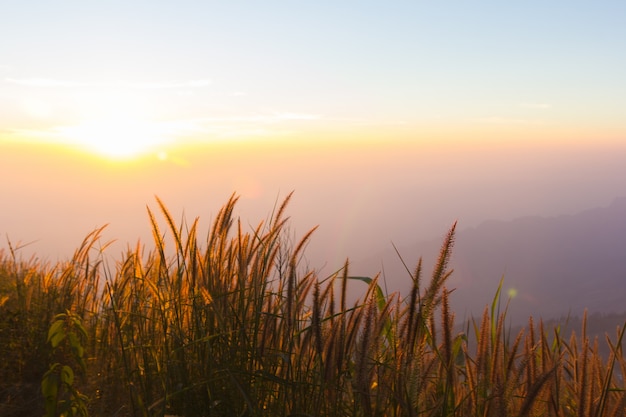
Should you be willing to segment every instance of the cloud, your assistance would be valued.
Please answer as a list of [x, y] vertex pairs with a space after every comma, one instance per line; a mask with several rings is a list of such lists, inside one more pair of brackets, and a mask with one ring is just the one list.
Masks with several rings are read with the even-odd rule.
[[292, 131], [285, 130], [287, 123], [303, 123], [323, 119], [321, 115], [315, 114], [284, 112], [275, 113], [217, 117], [206, 117], [175, 120], [162, 124], [171, 136], [184, 136], [211, 135], [224, 138], [278, 136], [288, 134]]
[[317, 114], [282, 112], [274, 112], [276, 113], [260, 114], [245, 116], [213, 117], [195, 119], [196, 122], [200, 124], [224, 124], [237, 123], [250, 124], [254, 123], [261, 124], [269, 124], [287, 121], [310, 121], [323, 119], [323, 116]]
[[201, 79], [182, 81], [163, 82], [141, 83], [127, 82], [105, 83], [87, 83], [64, 80], [45, 78], [26, 78], [22, 79], [10, 78], [5, 78], [4, 81], [8, 83], [25, 86], [36, 87], [61, 88], [93, 87], [96, 88], [115, 88], [152, 89], [178, 89], [201, 88], [211, 85], [211, 80], [207, 79]]
[[132, 88], [147, 89], [170, 89], [193, 88], [202, 88], [211, 85], [211, 80], [207, 79], [200, 79], [196, 80], [182, 81], [166, 82], [144, 83], [131, 83], [124, 85]]
[[269, 112], [256, 114], [215, 117], [204, 117], [184, 120], [184, 124], [188, 131], [194, 131], [200, 133], [205, 132], [228, 131], [244, 131], [249, 132], [254, 131], [257, 136], [261, 132], [275, 134], [279, 132], [286, 132], [286, 128], [293, 128], [304, 124], [324, 122], [324, 123], [348, 126], [366, 127], [370, 126], [407, 127], [411, 124], [404, 120], [378, 120], [355, 118], [343, 118], [329, 117], [322, 114], [290, 112]]
[[52, 143], [69, 143], [66, 139], [59, 135], [58, 127], [49, 127], [37, 129], [11, 128], [3, 129], [7, 139], [23, 144], [47, 142]]
[[[323, 119], [321, 115], [315, 114], [288, 112], [278, 112], [274, 113], [237, 116], [176, 119], [165, 121], [153, 122], [154, 128], [167, 137], [191, 137], [204, 134], [213, 135], [220, 137], [249, 137], [274, 136], [288, 134], [287, 126], [293, 126], [293, 123], [303, 123]], [[69, 126], [52, 124], [38, 129], [10, 129], [9, 134], [17, 136], [56, 140], [62, 139]], [[32, 116], [42, 117], [47, 115], [47, 109], [38, 103], [33, 103], [29, 112]]]
[[278, 121], [289, 120], [301, 120], [305, 121], [310, 120], [318, 120], [322, 118], [319, 114], [314, 114], [292, 113], [288, 112], [286, 113], [280, 113], [274, 114], [274, 118]]
[[57, 88], [78, 87], [82, 87], [89, 86], [89, 84], [75, 82], [63, 80], [59, 80], [44, 78], [31, 78], [21, 79], [9, 78], [5, 78], [5, 82], [19, 85], [37, 87], [50, 87]]
[[472, 122], [476, 123], [487, 124], [501, 125], [510, 124], [520, 124], [529, 125], [540, 124], [541, 122], [536, 120], [513, 118], [508, 118], [502, 117], [492, 116], [490, 117], [485, 117], [472, 119]]
[[552, 105], [547, 103], [520, 103], [520, 107], [532, 109], [547, 109], [552, 108]]

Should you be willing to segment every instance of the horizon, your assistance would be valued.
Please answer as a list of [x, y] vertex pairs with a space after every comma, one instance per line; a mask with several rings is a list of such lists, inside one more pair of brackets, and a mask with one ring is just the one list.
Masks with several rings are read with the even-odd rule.
[[[211, 145], [172, 152], [167, 160], [153, 157], [135, 161], [107, 161], [77, 151], [54, 154], [39, 146], [24, 153], [21, 144], [0, 155], [0, 164], [22, 183], [7, 180], [0, 185], [0, 193], [15, 197], [4, 201], [4, 218], [2, 247], [7, 247], [7, 242], [28, 244], [21, 253], [49, 260], [69, 258], [88, 233], [106, 224], [103, 239], [117, 241], [106, 253], [113, 258], [139, 241], [150, 248], [152, 238], [147, 209], [159, 213], [156, 197], [160, 198], [177, 221], [199, 219], [202, 233], [208, 232], [213, 217], [232, 194], [239, 196], [236, 213], [245, 227], [251, 228], [265, 220], [290, 192], [295, 192], [286, 211], [296, 238], [317, 225], [308, 250], [314, 268], [329, 267], [332, 271], [342, 266], [346, 258], [356, 259], [389, 249], [392, 245], [405, 246], [443, 236], [453, 222], [458, 221], [459, 230], [469, 229], [491, 220], [507, 221], [528, 216], [550, 217], [575, 214], [597, 207], [605, 207], [626, 194], [622, 179], [626, 177], [622, 147], [565, 149], [546, 147], [491, 147], [491, 153], [459, 148], [419, 148], [379, 146], [328, 150], [315, 146], [258, 144], [274, 157], [258, 158], [259, 148], [248, 145], [233, 148], [224, 144], [217, 153]], [[341, 180], [333, 181], [332, 177], [343, 170], [347, 159], [356, 155], [359, 162], [341, 175]], [[503, 175], [493, 177], [494, 170]]]

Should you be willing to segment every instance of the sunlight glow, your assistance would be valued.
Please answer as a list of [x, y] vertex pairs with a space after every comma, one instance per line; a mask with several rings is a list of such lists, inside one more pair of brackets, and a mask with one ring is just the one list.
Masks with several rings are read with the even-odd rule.
[[98, 95], [90, 98], [82, 111], [83, 115], [82, 121], [74, 125], [60, 128], [59, 133], [67, 140], [102, 156], [115, 159], [130, 158], [153, 151], [158, 152], [156, 147], [165, 143], [171, 141], [166, 128], [161, 124], [152, 120], [148, 113], [149, 107], [146, 103], [136, 100], [136, 97], [116, 94], [112, 95]]
[[82, 123], [80, 125], [64, 128], [62, 133], [70, 140], [95, 152], [102, 155], [115, 158], [126, 158], [135, 156], [148, 151], [160, 144], [165, 143], [166, 139], [156, 126], [145, 122], [129, 119], [104, 119], [102, 120], [93, 120]]

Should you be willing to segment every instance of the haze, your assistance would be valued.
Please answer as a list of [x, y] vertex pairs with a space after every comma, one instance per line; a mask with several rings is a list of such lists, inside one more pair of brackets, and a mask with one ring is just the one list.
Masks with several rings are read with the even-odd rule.
[[145, 205], [156, 210], [155, 195], [159, 196], [177, 219], [199, 217], [205, 230], [232, 192], [242, 196], [238, 208], [244, 224], [257, 225], [292, 189], [295, 193], [288, 210], [296, 237], [319, 225], [306, 254], [311, 267], [331, 272], [341, 267], [346, 257], [361, 259], [391, 247], [443, 235], [456, 219], [461, 230], [491, 219], [509, 220], [520, 216], [569, 214], [605, 205], [626, 192], [626, 28], [623, 24], [626, 8], [623, 2], [516, 3], [332, 2], [133, 2], [79, 3], [23, 1], [4, 7], [0, 34], [0, 215], [1, 247], [32, 242], [18, 251], [23, 256], [54, 260], [68, 258], [90, 230], [109, 223], [103, 237], [118, 240], [107, 252], [112, 259], [139, 239], [149, 247], [151, 236]]

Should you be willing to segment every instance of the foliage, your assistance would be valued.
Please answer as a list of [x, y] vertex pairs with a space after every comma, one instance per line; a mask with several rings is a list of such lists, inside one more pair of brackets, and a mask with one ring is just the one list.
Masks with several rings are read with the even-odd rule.
[[84, 372], [86, 368], [84, 357], [84, 349], [82, 341], [87, 340], [87, 333], [79, 317], [67, 311], [56, 316], [49, 329], [47, 341], [51, 344], [56, 361], [50, 367], [42, 378], [41, 389], [45, 402], [46, 417], [53, 417], [88, 416], [87, 406], [88, 397], [80, 393], [76, 388], [74, 382], [75, 377], [72, 365], [78, 365], [79, 369]]
[[[626, 366], [621, 347], [624, 328], [618, 330], [617, 339], [606, 338], [611, 354], [607, 361], [599, 355], [598, 340], [589, 340], [584, 319], [580, 334], [569, 337], [530, 319], [527, 327], [512, 335], [506, 327], [506, 310], [498, 312], [500, 288], [480, 319], [472, 319], [459, 334], [450, 305], [451, 291], [446, 287], [456, 226], [447, 233], [430, 279], [424, 282], [421, 259], [409, 277], [413, 285], [407, 297], [383, 292], [376, 277], [351, 277], [348, 263], [326, 278], [303, 267], [302, 256], [313, 229], [295, 244], [288, 239], [285, 212], [290, 196], [266, 220], [247, 232], [234, 214], [237, 198], [233, 196], [219, 212], [205, 240], [199, 239], [198, 221], [177, 223], [161, 201], [156, 200], [166, 231], [151, 210], [147, 210], [154, 234], [154, 250], [146, 253], [140, 245], [126, 253], [115, 266], [105, 263], [96, 247], [102, 228], [89, 235], [70, 261], [50, 267], [33, 261], [19, 262], [14, 251], [7, 255], [0, 253], [0, 352], [8, 359], [0, 367], [0, 414], [6, 416], [51, 414], [43, 397], [30, 401], [33, 381], [41, 381], [45, 397], [54, 398], [54, 385], [64, 388], [63, 398], [57, 391], [56, 403], [80, 405], [75, 412], [100, 416], [256, 416], [265, 415], [288, 416], [608, 416], [625, 414], [623, 378]], [[364, 295], [357, 302], [349, 302], [348, 286], [364, 287]], [[81, 378], [72, 377], [80, 369]]]

